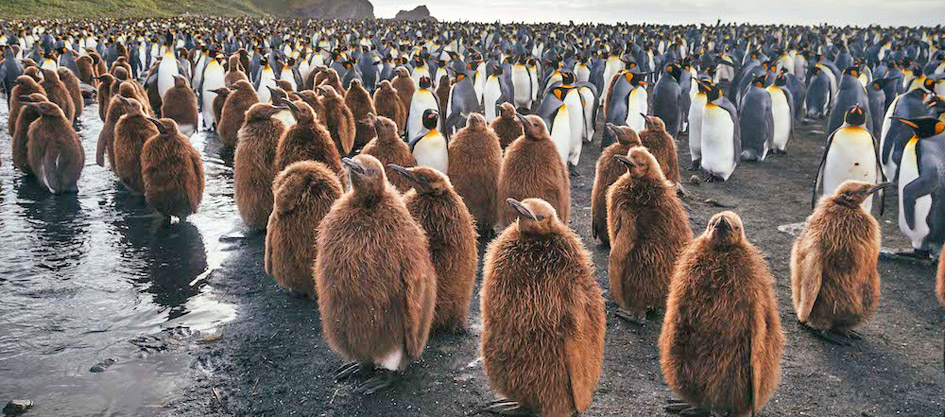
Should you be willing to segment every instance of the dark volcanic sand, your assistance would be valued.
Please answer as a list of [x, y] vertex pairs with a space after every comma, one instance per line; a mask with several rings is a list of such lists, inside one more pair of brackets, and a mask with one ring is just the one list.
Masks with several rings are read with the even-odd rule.
[[[792, 308], [788, 264], [793, 236], [777, 230], [779, 225], [802, 222], [810, 212], [810, 189], [823, 149], [822, 121], [799, 126], [787, 154], [758, 164], [740, 164], [729, 182], [691, 185], [687, 179], [698, 172], [682, 171], [684, 185], [693, 195], [690, 217], [694, 233], [701, 233], [708, 218], [722, 209], [703, 202], [710, 198], [731, 206], [743, 218], [749, 239], [763, 250], [776, 279], [776, 291], [786, 340], [782, 380], [775, 395], [759, 415], [768, 416], [940, 416], [945, 408], [945, 382], [942, 359], [945, 312], [934, 300], [934, 266], [881, 260], [882, 294], [879, 312], [859, 330], [865, 339], [847, 348], [826, 344], [799, 328]], [[187, 390], [180, 402], [168, 405], [170, 415], [335, 416], [461, 416], [494, 399], [477, 358], [481, 326], [477, 292], [471, 316], [471, 335], [431, 337], [421, 362], [413, 364], [394, 388], [365, 398], [352, 393], [355, 382], [333, 383], [332, 373], [343, 361], [329, 349], [321, 334], [317, 303], [285, 294], [263, 271], [264, 238], [260, 236], [244, 242], [209, 280], [217, 292], [238, 306], [238, 319], [226, 325], [221, 340], [200, 345], [192, 352], [194, 385]], [[657, 345], [662, 315], [652, 315], [644, 328], [613, 318], [613, 305], [608, 302], [608, 321], [603, 375], [588, 416], [652, 416], [669, 415], [662, 409], [671, 393], [661, 378]], [[594, 176], [594, 162], [600, 153], [599, 138], [585, 147], [579, 169], [581, 176], [572, 179], [572, 227], [581, 235], [594, 257], [599, 284], [607, 289], [607, 251], [590, 238], [590, 194]], [[896, 225], [895, 199], [888, 195], [888, 212], [881, 218], [885, 247], [902, 248], [907, 246]], [[678, 143], [680, 166], [689, 166], [688, 144], [684, 135]]]

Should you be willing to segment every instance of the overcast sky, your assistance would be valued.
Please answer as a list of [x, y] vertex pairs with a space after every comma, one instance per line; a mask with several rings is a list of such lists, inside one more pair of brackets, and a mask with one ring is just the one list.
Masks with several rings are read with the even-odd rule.
[[792, 23], [815, 24], [827, 22], [832, 24], [933, 25], [945, 23], [945, 0], [675, 0], [436, 0], [424, 1], [371, 0], [375, 7], [375, 16], [389, 19], [400, 9], [410, 9], [425, 3], [435, 18], [449, 20], [494, 21], [562, 21], [615, 23], [619, 21], [665, 23], [713, 23], [719, 18], [725, 21], [764, 23]]

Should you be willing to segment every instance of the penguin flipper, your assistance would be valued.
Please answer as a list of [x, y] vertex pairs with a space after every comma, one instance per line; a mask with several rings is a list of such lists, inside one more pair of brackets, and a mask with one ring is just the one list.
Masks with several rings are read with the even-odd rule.
[[815, 182], [813, 186], [811, 204], [811, 210], [816, 206], [818, 190], [822, 185], [823, 177], [823, 172], [825, 165], [827, 156], [833, 141], [836, 132], [832, 132], [828, 138], [815, 178]]
[[195, 177], [193, 181], [187, 181], [185, 186], [187, 191], [188, 199], [192, 212], [196, 213], [202, 199], [202, 195], [205, 185], [204, 173], [200, 157], [194, 152], [191, 156], [191, 162]]
[[603, 302], [598, 296], [593, 299], [586, 299], [578, 294], [579, 298], [569, 308], [572, 321], [570, 328], [572, 334], [565, 336], [564, 347], [570, 387], [575, 411], [582, 413], [590, 407], [593, 396], [601, 371], [601, 361], [603, 357], [603, 339], [605, 324], [602, 319], [605, 315]]
[[411, 153], [413, 153], [415, 147], [419, 142], [421, 140], [425, 137], [425, 134], [421, 134], [414, 138], [409, 141], [408, 146], [410, 150]]
[[916, 225], [915, 206], [917, 199], [923, 196], [931, 195], [937, 186], [938, 175], [921, 175], [913, 181], [903, 187], [902, 192], [902, 209], [907, 224], [909, 228], [914, 230]]

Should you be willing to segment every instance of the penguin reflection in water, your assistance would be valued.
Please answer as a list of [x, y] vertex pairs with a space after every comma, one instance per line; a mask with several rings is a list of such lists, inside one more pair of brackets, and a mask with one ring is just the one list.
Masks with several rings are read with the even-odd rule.
[[605, 314], [602, 293], [593, 276], [593, 265], [590, 256], [577, 235], [558, 219], [555, 209], [542, 199], [527, 199], [520, 202], [511, 198], [506, 201], [518, 213], [518, 219], [503, 231], [490, 245], [484, 261], [481, 306], [483, 325], [481, 348], [485, 373], [492, 388], [503, 398], [490, 404], [480, 411], [508, 415], [536, 415], [542, 417], [570, 417], [589, 408], [601, 373], [605, 327]]

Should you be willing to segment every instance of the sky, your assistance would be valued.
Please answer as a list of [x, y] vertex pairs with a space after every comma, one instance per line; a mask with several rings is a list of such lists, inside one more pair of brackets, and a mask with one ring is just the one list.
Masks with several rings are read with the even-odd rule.
[[733, 22], [808, 24], [864, 25], [875, 24], [899, 26], [930, 25], [945, 24], [945, 0], [674, 0], [448, 0], [410, 1], [388, 0], [371, 0], [375, 7], [375, 17], [392, 18], [398, 10], [408, 10], [425, 3], [435, 18], [453, 21], [460, 20], [493, 22], [497, 20], [535, 22], [551, 21], [566, 22], [573, 19], [576, 23], [587, 22], [615, 23], [621, 21], [636, 23], [642, 22], [659, 23], [715, 23], [717, 19]]

